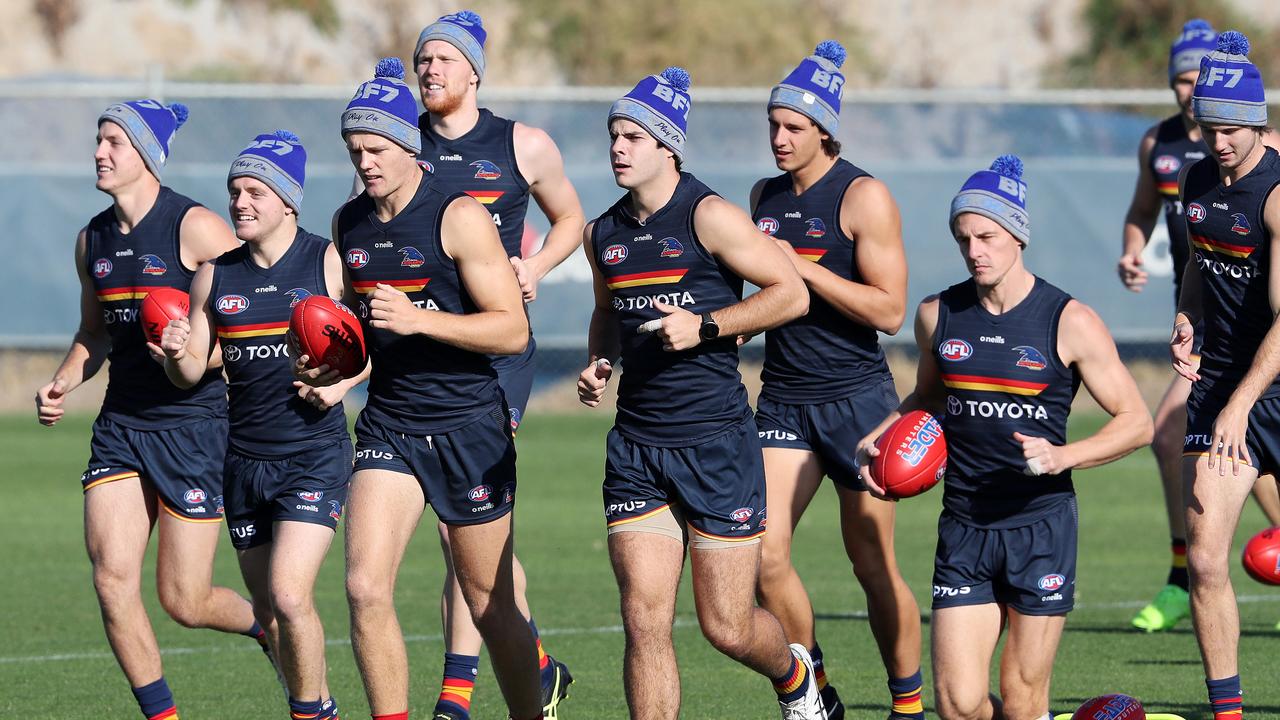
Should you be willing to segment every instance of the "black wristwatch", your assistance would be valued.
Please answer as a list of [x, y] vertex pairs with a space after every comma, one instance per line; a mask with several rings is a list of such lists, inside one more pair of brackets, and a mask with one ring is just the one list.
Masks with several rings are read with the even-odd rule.
[[704, 312], [701, 316], [702, 320], [699, 332], [700, 339], [704, 341], [717, 339], [720, 333], [720, 328], [712, 316], [711, 312]]

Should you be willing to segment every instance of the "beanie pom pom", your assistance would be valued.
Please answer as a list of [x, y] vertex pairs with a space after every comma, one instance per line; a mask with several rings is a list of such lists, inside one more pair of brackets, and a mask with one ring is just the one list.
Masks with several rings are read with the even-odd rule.
[[1250, 43], [1245, 35], [1237, 31], [1228, 31], [1219, 35], [1217, 42], [1217, 48], [1219, 52], [1231, 55], [1248, 55], [1250, 50]]
[[1188, 20], [1183, 26], [1183, 32], [1203, 30], [1212, 31], [1212, 25], [1206, 20], [1199, 18]]
[[274, 131], [273, 135], [277, 138], [284, 141], [297, 144], [301, 142], [299, 137], [295, 134], [287, 130], [282, 129]]
[[478, 26], [482, 26], [482, 18], [476, 13], [469, 10], [463, 10], [453, 14], [450, 17], [466, 23]]
[[690, 84], [690, 77], [688, 72], [684, 68], [672, 66], [668, 68], [661, 73], [660, 77], [663, 79], [676, 90], [680, 92], [688, 92]]
[[396, 57], [386, 57], [379, 60], [375, 68], [375, 78], [391, 78], [403, 80], [405, 73], [404, 67], [401, 60]]
[[1010, 154], [1000, 155], [991, 165], [989, 169], [1000, 175], [1016, 180], [1021, 181], [1024, 169], [1023, 161], [1018, 156]]
[[837, 68], [842, 67], [846, 59], [847, 55], [846, 49], [838, 42], [833, 40], [824, 40], [815, 47], [814, 55], [825, 59], [834, 64]]
[[176, 121], [176, 125], [175, 129], [181, 128], [185, 123], [189, 116], [189, 108], [183, 104], [176, 102], [168, 105], [168, 109], [174, 114]]

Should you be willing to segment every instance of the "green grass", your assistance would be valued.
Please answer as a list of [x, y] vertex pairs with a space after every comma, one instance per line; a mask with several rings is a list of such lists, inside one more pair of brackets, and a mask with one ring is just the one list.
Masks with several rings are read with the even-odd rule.
[[[90, 417], [72, 417], [53, 430], [24, 417], [0, 418], [0, 547], [5, 549], [0, 630], [0, 719], [136, 718], [136, 705], [103, 637], [81, 537], [81, 492], [77, 481], [87, 458]], [[1109, 467], [1077, 474], [1081, 517], [1078, 610], [1071, 615], [1056, 666], [1052, 708], [1064, 712], [1091, 695], [1118, 690], [1139, 696], [1151, 709], [1207, 718], [1198, 650], [1188, 624], [1166, 635], [1146, 636], [1128, 630], [1128, 619], [1162, 584], [1167, 562], [1167, 533], [1151, 454], [1145, 450]], [[600, 493], [607, 415], [534, 416], [521, 428], [518, 552], [530, 576], [529, 598], [549, 652], [569, 662], [577, 681], [561, 717], [582, 719], [625, 718], [617, 596], [605, 549]], [[797, 534], [797, 563], [812, 595], [831, 678], [849, 705], [852, 718], [885, 716], [884, 673], [865, 619], [865, 601], [849, 570], [838, 534], [834, 494], [828, 485], [819, 495]], [[144, 597], [165, 656], [166, 673], [185, 718], [271, 718], [287, 714], [279, 688], [254, 643], [242, 637], [182, 629], [163, 614], [154, 597], [154, 547], [148, 558]], [[681, 592], [675, 633], [684, 689], [685, 718], [774, 718], [776, 709], [768, 683], [713, 651], [697, 630], [687, 581]], [[413, 718], [426, 717], [434, 702], [441, 664], [438, 596], [442, 567], [435, 535], [428, 522], [420, 529], [400, 574], [398, 605], [411, 663]], [[1250, 581], [1236, 564], [1233, 571], [1242, 602], [1241, 665], [1251, 717], [1280, 717], [1280, 687], [1273, 682], [1280, 593]], [[348, 719], [368, 716], [349, 644], [340, 545], [335, 544], [321, 575], [316, 594], [328, 637], [329, 682]], [[900, 504], [897, 539], [901, 568], [922, 606], [927, 609], [939, 492]], [[482, 667], [474, 707], [477, 718], [506, 717], [487, 660]], [[218, 551], [215, 581], [242, 588], [229, 543]], [[1250, 503], [1237, 540], [1237, 548], [1264, 519]]]

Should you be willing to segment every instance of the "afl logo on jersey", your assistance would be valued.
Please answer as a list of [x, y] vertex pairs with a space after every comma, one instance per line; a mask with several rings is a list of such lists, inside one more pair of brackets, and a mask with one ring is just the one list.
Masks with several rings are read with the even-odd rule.
[[1170, 155], [1161, 155], [1154, 160], [1153, 167], [1154, 171], [1161, 174], [1172, 174], [1176, 172], [1180, 169], [1182, 163], [1177, 157]]
[[186, 490], [183, 497], [186, 502], [193, 505], [202, 503], [207, 499], [207, 495], [203, 489], [197, 488]]
[[1066, 583], [1066, 579], [1063, 575], [1054, 573], [1042, 576], [1038, 582], [1038, 587], [1043, 590], [1051, 592], [1061, 589]]
[[502, 177], [502, 173], [496, 164], [487, 160], [479, 160], [470, 163], [470, 167], [476, 168], [474, 179], [491, 180], [496, 180]]
[[826, 230], [825, 225], [821, 219], [817, 218], [810, 218], [805, 221], [807, 227], [805, 233], [806, 237], [815, 238], [819, 238], [825, 236]]
[[1186, 216], [1191, 223], [1200, 223], [1206, 218], [1207, 214], [1203, 205], [1193, 202], [1186, 207]]
[[434, 174], [434, 166], [429, 162], [425, 160], [419, 159], [417, 162], [419, 166], [428, 174]]
[[403, 256], [400, 265], [404, 267], [415, 268], [422, 267], [425, 263], [425, 258], [421, 252], [412, 246], [405, 246], [398, 251]]
[[1235, 213], [1231, 216], [1234, 222], [1231, 231], [1239, 235], [1248, 235], [1251, 229], [1246, 216], [1242, 213]]
[[370, 258], [369, 254], [366, 250], [359, 248], [352, 248], [346, 252], [346, 261], [349, 267], [353, 269], [359, 269], [367, 265]]
[[217, 301], [216, 308], [219, 313], [226, 315], [231, 315], [238, 314], [246, 310], [249, 305], [248, 299], [241, 295], [233, 294], [221, 296]]
[[960, 339], [948, 339], [941, 344], [939, 348], [939, 355], [944, 359], [953, 362], [963, 361], [972, 355], [973, 350], [971, 345], [965, 341]]
[[758, 229], [763, 233], [770, 236], [774, 236], [779, 228], [779, 222], [775, 218], [769, 217], [762, 217], [757, 223]]
[[667, 237], [658, 241], [661, 246], [660, 257], [665, 258], [679, 258], [683, 253], [683, 246], [679, 241], [672, 237]]
[[615, 244], [607, 247], [602, 254], [602, 261], [607, 265], [615, 265], [625, 260], [628, 254], [627, 246], [619, 244]]
[[731, 513], [731, 518], [738, 523], [743, 523], [749, 520], [754, 514], [753, 509], [748, 507], [741, 507]]
[[491, 488], [487, 485], [479, 485], [472, 488], [468, 493], [468, 498], [473, 502], [482, 503], [488, 500], [491, 495]]
[[110, 260], [106, 258], [98, 258], [93, 265], [93, 275], [99, 279], [104, 278], [111, 273], [113, 266]]
[[290, 303], [289, 307], [292, 308], [300, 302], [313, 294], [311, 292], [303, 288], [294, 288], [289, 290], [285, 293], [290, 299]]
[[1015, 363], [1017, 367], [1038, 371], [1042, 370], [1048, 365], [1044, 355], [1038, 350], [1033, 347], [1024, 345], [1012, 348], [1012, 350], [1020, 353], [1020, 357]]
[[167, 265], [157, 255], [151, 254], [145, 254], [138, 258], [143, 264], [142, 272], [147, 275], [158, 276], [167, 273]]

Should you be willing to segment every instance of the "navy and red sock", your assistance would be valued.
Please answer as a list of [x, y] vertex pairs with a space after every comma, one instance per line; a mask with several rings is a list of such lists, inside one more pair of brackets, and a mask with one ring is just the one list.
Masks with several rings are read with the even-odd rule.
[[1189, 580], [1187, 566], [1187, 543], [1185, 539], [1171, 538], [1171, 565], [1166, 584], [1177, 586], [1184, 590], [1189, 590]]
[[172, 694], [165, 679], [161, 677], [160, 679], [141, 687], [131, 689], [143, 715], [149, 720], [178, 720], [178, 714]]
[[458, 716], [464, 720], [470, 717], [470, 706], [476, 678], [478, 674], [479, 656], [446, 653], [441, 690], [433, 712], [448, 712]]
[[1212, 708], [1214, 720], [1239, 720], [1243, 714], [1243, 701], [1241, 683], [1239, 674], [1218, 680], [1206, 680], [1209, 700]]
[[891, 678], [888, 682], [888, 687], [891, 695], [892, 707], [891, 716], [897, 718], [909, 718], [913, 720], [924, 720], [924, 710], [922, 702], [923, 681], [921, 671], [917, 670], [914, 674], [903, 678]]
[[781, 676], [773, 679], [773, 686], [780, 702], [787, 703], [793, 702], [804, 695], [812, 679], [805, 665], [793, 655], [791, 667], [788, 672]]

